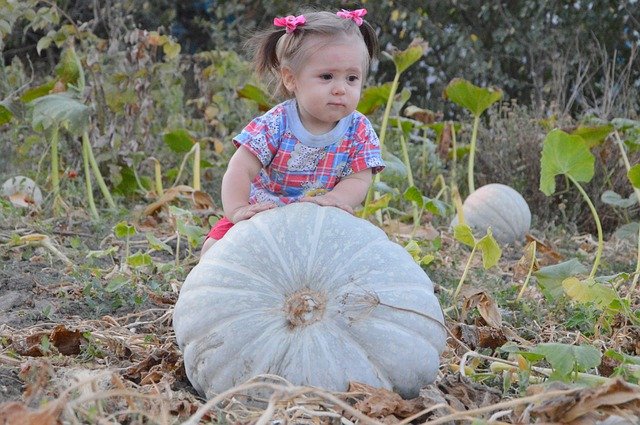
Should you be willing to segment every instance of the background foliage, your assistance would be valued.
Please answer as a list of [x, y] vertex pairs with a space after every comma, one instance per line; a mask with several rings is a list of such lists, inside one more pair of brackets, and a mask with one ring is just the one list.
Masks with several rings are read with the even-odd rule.
[[[233, 149], [228, 141], [257, 111], [257, 104], [238, 97], [238, 90], [248, 83], [255, 83], [241, 45], [253, 30], [270, 25], [273, 17], [297, 12], [300, 2], [282, 0], [256, 1], [199, 0], [180, 2], [164, 0], [101, 1], [59, 0], [59, 14], [49, 1], [3, 1], [2, 48], [3, 54], [0, 96], [14, 113], [11, 125], [2, 126], [2, 154], [13, 159], [0, 166], [1, 177], [23, 170], [34, 154], [43, 159], [47, 148], [28, 127], [28, 107], [14, 100], [33, 88], [55, 83], [61, 56], [73, 35], [76, 50], [87, 69], [89, 84], [84, 96], [95, 112], [90, 134], [99, 164], [117, 195], [130, 196], [149, 193], [152, 168], [150, 157], [162, 159], [164, 177], [170, 181], [179, 175], [180, 158], [163, 141], [163, 134], [185, 127], [204, 150], [205, 190], [217, 197], [219, 175]], [[526, 197], [540, 222], [557, 221], [557, 205], [563, 206], [564, 220], [591, 231], [589, 217], [571, 192], [547, 199], [537, 188], [540, 146], [546, 128], [539, 121], [547, 118], [554, 125], [570, 128], [588, 117], [637, 119], [639, 110], [640, 70], [637, 59], [640, 5], [636, 0], [597, 2], [559, 2], [526, 0], [514, 2], [449, 1], [435, 2], [383, 0], [379, 2], [307, 1], [309, 7], [336, 8], [368, 7], [367, 19], [379, 30], [381, 44], [386, 50], [403, 49], [417, 36], [430, 44], [425, 56], [401, 76], [400, 87], [411, 94], [406, 104], [436, 111], [437, 116], [463, 121], [469, 117], [441, 95], [446, 84], [458, 76], [481, 86], [495, 86], [503, 89], [505, 104], [483, 116], [477, 172], [479, 183], [500, 182], [512, 185]], [[413, 138], [411, 148], [431, 155], [412, 155], [416, 166], [424, 171], [418, 183], [427, 195], [438, 174], [450, 175], [452, 165], [434, 155], [434, 135], [426, 139]], [[596, 200], [607, 187], [627, 196], [630, 189], [615, 187], [624, 173], [604, 146], [593, 189]], [[182, 47], [179, 56], [169, 55], [140, 29], [171, 36]], [[66, 137], [63, 166], [68, 170], [79, 169], [80, 144]], [[370, 77], [370, 86], [393, 79], [393, 62], [381, 58]], [[622, 222], [620, 214], [605, 206], [605, 226], [610, 230]], [[468, 138], [468, 127], [463, 125], [460, 139]], [[398, 134], [391, 133], [390, 147], [397, 143]], [[380, 116], [381, 110], [372, 112], [373, 119]]]

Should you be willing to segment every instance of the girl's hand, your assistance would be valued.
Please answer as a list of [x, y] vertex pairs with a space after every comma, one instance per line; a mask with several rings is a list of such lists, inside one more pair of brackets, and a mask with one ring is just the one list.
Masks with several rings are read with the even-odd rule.
[[314, 196], [306, 196], [300, 199], [301, 202], [309, 202], [314, 203], [321, 206], [331, 206], [339, 208], [353, 215], [353, 208], [349, 205], [342, 202], [337, 198], [330, 193], [324, 195]]
[[234, 210], [232, 214], [227, 218], [234, 224], [240, 221], [246, 220], [252, 217], [258, 213], [267, 210], [272, 209], [278, 206], [274, 203], [260, 203], [258, 204], [253, 204], [240, 207]]

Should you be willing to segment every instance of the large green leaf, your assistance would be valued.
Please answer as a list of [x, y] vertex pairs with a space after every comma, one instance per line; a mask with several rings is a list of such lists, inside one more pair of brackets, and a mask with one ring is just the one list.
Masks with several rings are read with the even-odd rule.
[[392, 83], [390, 82], [382, 85], [370, 87], [364, 90], [357, 107], [358, 111], [365, 115], [369, 115], [378, 108], [386, 104], [391, 92]]
[[584, 182], [590, 181], [594, 174], [595, 157], [591, 153], [583, 139], [579, 136], [572, 136], [561, 130], [557, 129], [547, 134], [543, 143], [543, 148], [541, 160], [541, 166], [540, 189], [548, 196], [552, 195], [555, 191], [555, 176], [560, 175], [565, 175], [569, 176], [577, 181]]
[[237, 92], [240, 97], [255, 101], [258, 105], [259, 110], [267, 112], [273, 106], [269, 95], [263, 90], [259, 87], [251, 84], [247, 84], [240, 88]]
[[580, 263], [577, 259], [574, 258], [565, 262], [540, 268], [537, 272], [534, 273], [545, 297], [552, 299], [556, 299], [564, 293], [562, 282], [566, 279], [572, 276], [584, 273], [588, 270], [586, 267]]
[[468, 225], [464, 224], [459, 224], [454, 227], [454, 238], [458, 241], [468, 246], [473, 248], [476, 244], [472, 229]]
[[60, 93], [56, 94], [52, 94], [37, 98], [30, 103], [33, 107], [32, 127], [37, 131], [45, 131], [55, 126], [66, 129], [70, 133], [77, 136], [80, 135], [88, 128], [90, 119], [90, 108], [74, 98], [68, 93]]
[[588, 147], [598, 146], [596, 145], [602, 144], [609, 134], [613, 131], [614, 127], [610, 123], [605, 125], [593, 126], [579, 126], [578, 128], [571, 132], [571, 135], [576, 135], [582, 137]]
[[502, 252], [500, 246], [492, 235], [491, 228], [489, 228], [486, 235], [480, 239], [477, 243], [477, 247], [481, 250], [482, 254], [483, 267], [486, 269], [489, 269], [497, 264], [501, 256]]
[[163, 139], [164, 141], [171, 150], [177, 153], [184, 153], [188, 152], [193, 148], [194, 144], [193, 138], [189, 132], [185, 129], [177, 129], [170, 132], [164, 134]]
[[424, 53], [426, 46], [420, 39], [415, 39], [409, 46], [406, 50], [400, 50], [393, 53], [392, 56], [393, 62], [396, 67], [396, 73], [401, 74], [408, 68], [415, 63], [418, 62]]
[[476, 86], [469, 82], [461, 78], [457, 78], [452, 80], [444, 90], [444, 94], [445, 98], [450, 100], [456, 104], [470, 111], [475, 116], [479, 116], [494, 103], [500, 100], [503, 94], [502, 90], [495, 88], [483, 88]]
[[570, 277], [563, 281], [562, 285], [566, 294], [572, 299], [580, 303], [586, 304], [590, 303], [601, 309], [608, 307], [615, 300], [619, 298], [617, 292], [613, 289], [601, 283], [597, 282], [592, 278], [581, 280], [575, 277]]
[[584, 371], [599, 366], [601, 362], [601, 352], [597, 348], [587, 345], [577, 346], [558, 343], [542, 343], [530, 350], [535, 353], [544, 355], [554, 371], [553, 378], [568, 380], [573, 372]]

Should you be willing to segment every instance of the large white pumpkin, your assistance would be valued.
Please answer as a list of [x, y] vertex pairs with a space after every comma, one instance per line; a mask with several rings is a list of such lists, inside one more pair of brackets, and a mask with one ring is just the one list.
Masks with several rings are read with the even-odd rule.
[[238, 223], [211, 249], [192, 270], [183, 285], [175, 308], [173, 322], [178, 344], [183, 352], [187, 376], [198, 392], [209, 397], [233, 387], [259, 374], [276, 374], [297, 385], [312, 385], [335, 391], [345, 391], [350, 380], [395, 390], [404, 396], [416, 396], [421, 388], [435, 379], [446, 337], [440, 305], [434, 294], [432, 281], [400, 245], [390, 241], [382, 230], [372, 224], [333, 207], [321, 207], [311, 203], [296, 203], [261, 213], [249, 220]]
[[[512, 188], [503, 184], [494, 183], [480, 187], [468, 196], [463, 203], [463, 213], [466, 224], [482, 235], [486, 234], [487, 229], [491, 227], [494, 238], [501, 244], [506, 244], [524, 240], [525, 234], [530, 230], [531, 220], [531, 213], [528, 205], [522, 195]], [[459, 219], [456, 215], [451, 224], [451, 228], [459, 223]]]

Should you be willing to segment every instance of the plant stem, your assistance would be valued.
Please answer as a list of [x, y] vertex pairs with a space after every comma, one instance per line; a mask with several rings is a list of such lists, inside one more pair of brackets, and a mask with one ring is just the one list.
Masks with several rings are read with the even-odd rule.
[[537, 245], [536, 241], [532, 241], [532, 254], [531, 263], [528, 272], [527, 276], [523, 285], [517, 296], [516, 301], [520, 300], [527, 286], [533, 271], [534, 266], [536, 262], [536, 251]]
[[[389, 95], [385, 109], [381, 126], [379, 138], [380, 150], [384, 152], [384, 144], [386, 136], [386, 131], [391, 110], [393, 104], [393, 100], [399, 84], [400, 73], [396, 72], [391, 86]], [[362, 214], [366, 213], [369, 204], [373, 198], [374, 200], [379, 198], [379, 193], [374, 188], [380, 181], [380, 175], [379, 173], [374, 176], [373, 183], [367, 193]], [[380, 212], [376, 210], [376, 218], [380, 224], [382, 222], [382, 217]]]
[[[640, 223], [638, 223], [638, 238], [637, 245], [638, 243], [636, 266], [632, 283], [626, 297], [629, 301], [637, 285], [640, 274]], [[631, 167], [624, 145], [617, 130], [614, 133], [617, 145], [618, 145], [627, 171], [628, 173], [630, 171]], [[634, 192], [640, 205], [640, 189], [634, 187]]]
[[474, 180], [474, 164], [478, 129], [479, 125], [480, 115], [476, 115], [474, 118], [473, 127], [470, 146], [468, 168], [468, 183], [469, 195], [475, 191]]
[[91, 171], [89, 161], [89, 153], [88, 138], [83, 137], [82, 148], [82, 153], [84, 170], [88, 203], [94, 220], [99, 221], [99, 215], [95, 203], [92, 190], [91, 175]]
[[161, 166], [160, 162], [155, 158], [151, 157], [154, 162], [155, 185], [157, 197], [161, 197], [164, 193], [162, 181]]
[[116, 205], [106, 184], [102, 176], [92, 150], [89, 137], [88, 132], [85, 131], [82, 136], [83, 142], [87, 144], [87, 150], [89, 161], [98, 185], [100, 189], [110, 208], [116, 210]]
[[598, 246], [594, 262], [589, 278], [594, 278], [596, 274], [597, 269], [599, 265], [601, 256], [602, 255], [604, 242], [603, 237], [603, 232], [599, 216], [596, 210], [594, 205], [588, 195], [584, 190], [580, 184], [572, 176], [568, 175], [567, 176], [569, 179], [578, 189], [587, 203], [594, 218], [596, 224], [598, 236]]
[[[400, 132], [400, 138], [403, 160], [407, 169], [407, 179], [410, 187], [415, 186], [410, 161], [406, 139], [405, 137], [399, 120], [398, 121], [398, 128]], [[414, 234], [420, 223], [420, 213], [419, 208], [417, 202], [412, 201], [413, 209], [413, 232]]]
[[458, 284], [453, 296], [453, 302], [454, 304], [461, 290], [464, 281], [470, 269], [472, 259], [476, 250], [477, 245], [474, 245], [464, 269], [463, 274]]
[[62, 202], [60, 193], [59, 168], [58, 152], [59, 134], [59, 129], [57, 125], [52, 126], [51, 141], [51, 174], [52, 190], [54, 194], [53, 206], [54, 214], [59, 214]]
[[193, 149], [195, 150], [194, 155], [193, 174], [193, 189], [197, 191], [201, 190], [200, 167], [201, 156], [200, 149], [200, 144], [196, 142]]

